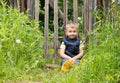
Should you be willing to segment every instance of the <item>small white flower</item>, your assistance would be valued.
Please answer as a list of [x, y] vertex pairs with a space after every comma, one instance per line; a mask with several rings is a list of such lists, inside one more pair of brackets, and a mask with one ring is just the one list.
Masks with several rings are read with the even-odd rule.
[[80, 16], [79, 18], [78, 16], [78, 20], [81, 20]]
[[18, 39], [17, 38], [16, 43], [21, 43], [20, 39]]

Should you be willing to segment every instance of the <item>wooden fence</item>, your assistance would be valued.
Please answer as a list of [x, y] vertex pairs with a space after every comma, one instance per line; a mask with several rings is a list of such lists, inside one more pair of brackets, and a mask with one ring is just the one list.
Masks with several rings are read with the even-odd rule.
[[[52, 57], [57, 57], [58, 55], [58, 51], [59, 45], [58, 41], [59, 43], [58, 38], [59, 38], [58, 33], [58, 10], [59, 12], [58, 4], [58, 0], [54, 0], [53, 6], [54, 8], [54, 43], [52, 45], [54, 46], [52, 46], [54, 49], [54, 56]], [[49, 4], [51, 0], [45, 0], [45, 22], [44, 37], [45, 42], [44, 46], [45, 52], [46, 53], [43, 55], [48, 57], [49, 53], [48, 55], [49, 44], [48, 46], [49, 42], [48, 41], [49, 39], [48, 32], [49, 34], [48, 30], [49, 26], [48, 28], [49, 24], [48, 21], [49, 23]], [[63, 7], [64, 5], [63, 10], [63, 15], [62, 15], [64, 24], [65, 26], [68, 20], [68, 2], [67, 4], [68, 0], [63, 0]], [[77, 0], [73, 0], [73, 14], [74, 22], [77, 23], [78, 13], [78, 5], [76, 4], [78, 4]], [[50, 56], [51, 58], [51, 55]]]
[[[95, 17], [92, 13], [92, 12], [97, 10], [100, 11], [98, 10], [103, 10], [104, 13], [103, 18], [105, 18], [107, 13], [109, 12], [108, 10], [110, 9], [112, 4], [112, 0], [83, 0], [83, 8], [80, 10], [78, 10], [78, 0], [73, 0], [73, 21], [77, 23], [78, 13], [78, 11], [82, 11], [83, 13], [83, 24], [85, 37], [85, 41], [86, 45], [87, 45], [89, 38], [87, 34], [88, 34], [88, 32], [94, 29], [94, 23], [96, 22], [96, 18]], [[52, 45], [54, 46], [52, 46], [54, 50], [54, 55], [53, 53], [52, 57], [57, 57], [58, 55], [58, 51], [59, 45], [58, 41], [59, 37], [58, 32], [58, 17], [60, 17], [63, 21], [65, 26], [66, 22], [67, 24], [68, 18], [68, 0], [63, 0], [63, 12], [59, 9], [58, 4], [58, 0], [45, 0], [45, 18], [44, 27], [45, 25], [44, 30], [44, 48], [45, 52], [44, 57], [48, 57], [49, 53], [48, 52], [49, 47], [49, 43], [48, 41], [50, 37], [49, 38], [48, 32], [49, 34], [48, 28], [49, 30], [49, 4], [54, 10], [54, 37], [51, 37], [55, 40], [54, 41]], [[8, 4], [8, 5], [12, 5], [13, 8], [18, 8], [20, 11], [21, 12], [25, 11], [25, 9], [28, 9], [28, 15], [30, 19], [36, 19], [39, 23], [39, 9], [40, 11], [39, 4], [40, 6], [39, 0], [20, 0], [20, 4], [18, 1], [19, 0], [7, 0]], [[118, 2], [120, 2], [120, 1], [116, 0], [115, 1], [115, 5], [116, 11], [114, 11], [115, 15], [117, 15], [118, 7]]]

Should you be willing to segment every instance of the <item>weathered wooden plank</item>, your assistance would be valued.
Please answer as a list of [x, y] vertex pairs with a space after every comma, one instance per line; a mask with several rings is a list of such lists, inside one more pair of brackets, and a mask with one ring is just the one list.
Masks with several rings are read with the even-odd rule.
[[57, 57], [58, 53], [58, 0], [54, 0], [54, 56]]
[[10, 5], [14, 8], [17, 8], [19, 11], [19, 4], [18, 0], [9, 0]]
[[27, 6], [28, 12], [28, 16], [30, 19], [34, 19], [34, 11], [35, 13], [34, 6], [34, 0], [27, 0]]
[[64, 27], [68, 21], [68, 1], [67, 0], [63, 0], [63, 4], [64, 8], [63, 6], [64, 10], [63, 8], [64, 14], [63, 12], [63, 17]]
[[95, 24], [96, 19], [93, 13], [94, 10], [95, 12], [97, 5], [97, 1], [96, 0], [92, 1], [94, 0], [89, 0], [89, 31], [92, 31], [94, 27], [94, 22]]
[[13, 0], [14, 2], [14, 8], [18, 8], [16, 9], [20, 10], [19, 7], [20, 9], [19, 5], [19, 1], [17, 0]]
[[35, 18], [39, 24], [39, 0], [35, 0]]
[[84, 24], [84, 28], [85, 40], [85, 44], [89, 43], [88, 42], [88, 37], [89, 25], [89, 0], [84, 0], [84, 5], [83, 9], [84, 7], [83, 12], [84, 13], [83, 16], [84, 23], [83, 26]]
[[20, 0], [20, 12], [23, 12], [25, 9], [25, 0]]
[[73, 0], [73, 19], [74, 23], [77, 23], [78, 19], [78, 0]]
[[[54, 49], [54, 42], [49, 42], [48, 47], [48, 49]], [[60, 42], [58, 42], [58, 45], [57, 50], [60, 46]], [[44, 44], [40, 46], [44, 47], [42, 48], [44, 48], [45, 44]], [[53, 38], [52, 37], [52, 39], [53, 39]]]
[[44, 36], [44, 49], [45, 51], [44, 56], [45, 58], [48, 54], [48, 30], [49, 18], [49, 0], [45, 0], [45, 23]]

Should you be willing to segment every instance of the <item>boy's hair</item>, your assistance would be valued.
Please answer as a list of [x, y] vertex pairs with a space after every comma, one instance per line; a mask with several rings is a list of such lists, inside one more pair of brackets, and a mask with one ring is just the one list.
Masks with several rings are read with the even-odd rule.
[[77, 23], [71, 22], [73, 21], [68, 21], [66, 25], [64, 25], [64, 31], [67, 27], [67, 25], [74, 25], [71, 27], [75, 28], [74, 27], [78, 28], [78, 27]]

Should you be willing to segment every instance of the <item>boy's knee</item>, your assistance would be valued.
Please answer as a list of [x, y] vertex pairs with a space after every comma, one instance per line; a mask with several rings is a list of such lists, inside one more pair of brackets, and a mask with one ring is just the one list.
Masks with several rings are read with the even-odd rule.
[[63, 58], [61, 64], [62, 66], [64, 63], [67, 59]]

